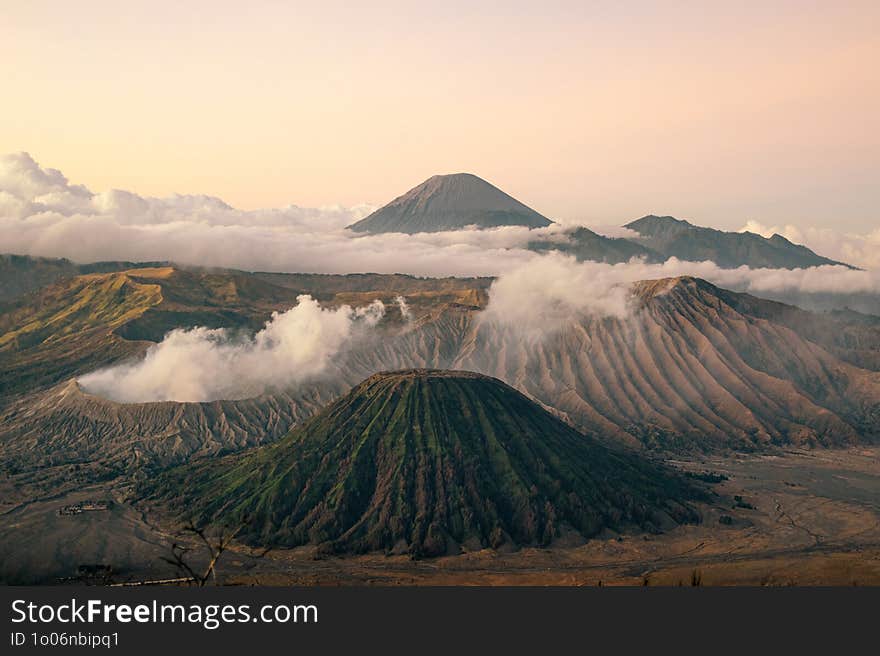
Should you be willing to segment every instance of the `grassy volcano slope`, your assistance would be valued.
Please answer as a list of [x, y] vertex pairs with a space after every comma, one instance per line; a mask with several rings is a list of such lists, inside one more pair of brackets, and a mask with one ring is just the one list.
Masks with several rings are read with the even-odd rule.
[[137, 318], [162, 301], [161, 279], [173, 270], [164, 268], [102, 274], [90, 274], [59, 282], [44, 289], [0, 315], [0, 398], [53, 384], [75, 373], [88, 371], [133, 355], [143, 350], [143, 345], [123, 341], [113, 334], [114, 329]]
[[0, 314], [0, 397], [17, 394], [52, 385], [60, 381], [144, 352], [148, 341], [159, 341], [169, 329], [199, 325], [259, 328], [274, 308], [294, 305], [296, 293], [258, 280], [252, 282], [237, 275], [214, 276], [181, 272], [171, 267], [158, 267], [82, 275], [63, 279], [9, 305]]
[[9, 311], [9, 305], [28, 293], [36, 291], [61, 279], [95, 273], [107, 273], [145, 267], [165, 267], [168, 263], [154, 262], [136, 264], [132, 262], [109, 261], [86, 264], [76, 264], [67, 259], [0, 253], [0, 292], [0, 314]]
[[430, 556], [456, 552], [460, 544], [472, 549], [505, 544], [546, 545], [569, 527], [588, 538], [607, 528], [637, 527], [653, 531], [667, 523], [696, 521], [696, 514], [682, 502], [702, 494], [675, 474], [632, 455], [615, 452], [571, 428], [501, 381], [470, 372], [421, 370], [375, 374], [285, 438], [269, 447], [195, 467], [182, 467], [162, 475], [144, 491], [149, 498], [169, 502], [173, 511], [185, 512], [203, 522], [225, 522], [244, 515], [251, 519], [244, 540], [257, 544], [295, 546], [311, 543], [333, 552], [401, 551]]

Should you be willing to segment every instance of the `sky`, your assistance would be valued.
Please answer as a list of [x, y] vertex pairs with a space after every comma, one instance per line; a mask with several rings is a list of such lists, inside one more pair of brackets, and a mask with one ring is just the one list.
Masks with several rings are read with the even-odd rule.
[[383, 204], [433, 174], [466, 171], [480, 175], [554, 220], [619, 224], [648, 213], [670, 214], [719, 228], [738, 229], [747, 222], [868, 233], [880, 225], [880, 3], [873, 1], [827, 2], [446, 2], [279, 2], [81, 1], [77, 3], [0, 0], [0, 153], [26, 151], [43, 165], [62, 170], [70, 181], [96, 190], [129, 189], [145, 196], [164, 197], [176, 192], [217, 196], [241, 210], [272, 207]]

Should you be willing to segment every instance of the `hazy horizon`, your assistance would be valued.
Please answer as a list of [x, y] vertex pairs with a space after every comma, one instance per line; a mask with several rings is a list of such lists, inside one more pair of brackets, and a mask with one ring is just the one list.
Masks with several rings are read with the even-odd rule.
[[[43, 165], [24, 152], [0, 155], [0, 252], [63, 257], [79, 262], [109, 260], [160, 261], [272, 271], [308, 271], [330, 273], [365, 272], [402, 272], [424, 275], [494, 275], [535, 256], [526, 246], [533, 239], [562, 237], [568, 223], [533, 229], [512, 225], [480, 230], [469, 229], [413, 234], [394, 233], [362, 234], [344, 228], [368, 215], [377, 205], [333, 205], [315, 208], [298, 205], [250, 210], [237, 209], [218, 197], [198, 195], [143, 196], [133, 190], [93, 190], [66, 177], [63, 171]], [[805, 228], [790, 224], [770, 226], [751, 219], [737, 228], [769, 236], [775, 232], [833, 259], [876, 271], [880, 268], [880, 228], [859, 234], [835, 228]], [[635, 233], [617, 223], [591, 223], [590, 228], [608, 236], [634, 238]], [[870, 289], [878, 285], [871, 272]]]
[[722, 229], [738, 229], [747, 222], [867, 233], [876, 227], [880, 202], [880, 70], [879, 5], [874, 2], [828, 3], [778, 2], [691, 8], [679, 3], [494, 3], [417, 6], [396, 2], [364, 7], [333, 3], [234, 3], [88, 2], [70, 5], [37, 1], [7, 5], [0, 31], [0, 68], [6, 81], [0, 152], [24, 151], [90, 189], [132, 189], [145, 196], [193, 193], [217, 196], [238, 208], [382, 204], [433, 174], [468, 171], [484, 178], [556, 221], [619, 223], [649, 213], [670, 214]]

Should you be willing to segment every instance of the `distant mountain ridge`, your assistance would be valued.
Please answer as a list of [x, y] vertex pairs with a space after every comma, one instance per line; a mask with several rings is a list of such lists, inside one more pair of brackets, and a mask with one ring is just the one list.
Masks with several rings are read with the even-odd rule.
[[356, 232], [378, 233], [397, 232], [407, 233], [432, 232], [461, 229], [471, 225], [481, 228], [492, 228], [502, 226], [524, 226], [530, 228], [547, 227], [553, 222], [481, 178], [469, 173], [433, 176], [363, 219], [347, 227]]
[[712, 261], [722, 268], [733, 268], [744, 265], [754, 268], [801, 268], [825, 265], [836, 265], [851, 266], [819, 255], [805, 246], [795, 244], [778, 234], [768, 238], [749, 232], [729, 232], [694, 225], [687, 221], [668, 216], [649, 215], [624, 225], [629, 229], [639, 233], [638, 243], [667, 258], [672, 257], [688, 261]]
[[[687, 221], [668, 216], [648, 215], [624, 225], [639, 236], [632, 238], [627, 237], [609, 238], [582, 226], [564, 230], [561, 234], [537, 237], [526, 245], [528, 249], [538, 252], [557, 251], [573, 255], [578, 259], [615, 264], [639, 258], [649, 262], [662, 262], [672, 257], [688, 261], [712, 261], [722, 268], [734, 268], [745, 265], [754, 268], [801, 268], [826, 265], [849, 265], [820, 255], [777, 234], [769, 238], [749, 232], [730, 232], [694, 225]], [[396, 232], [409, 234], [459, 230], [472, 226], [482, 230], [506, 226], [523, 226], [531, 229], [551, 226], [552, 221], [479, 177], [468, 173], [433, 176], [364, 218], [348, 226], [353, 232], [375, 234]]]
[[537, 252], [557, 251], [573, 256], [580, 261], [594, 261], [609, 264], [617, 264], [637, 258], [653, 263], [663, 262], [665, 258], [659, 253], [633, 240], [622, 238], [614, 238], [601, 235], [585, 227], [578, 227], [565, 232], [562, 240], [536, 240], [529, 242], [528, 249]]
[[550, 239], [535, 239], [528, 244], [529, 249], [538, 252], [557, 251], [574, 256], [580, 261], [594, 261], [612, 264], [626, 262], [635, 257], [650, 263], [661, 263], [672, 257], [685, 261], [711, 261], [723, 268], [736, 268], [744, 265], [753, 268], [802, 268], [827, 265], [840, 265], [855, 269], [850, 265], [821, 256], [805, 246], [796, 244], [777, 234], [767, 238], [751, 232], [730, 232], [693, 225], [687, 221], [668, 216], [648, 215], [623, 226], [639, 235], [631, 238], [620, 237], [614, 238], [601, 235], [585, 227], [568, 229]]

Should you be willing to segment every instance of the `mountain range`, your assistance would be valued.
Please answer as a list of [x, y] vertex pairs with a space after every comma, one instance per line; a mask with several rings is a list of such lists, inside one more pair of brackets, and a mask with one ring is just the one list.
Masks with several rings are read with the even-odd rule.
[[[671, 453], [772, 450], [785, 446], [840, 446], [876, 442], [880, 423], [880, 322], [852, 311], [818, 315], [786, 305], [724, 290], [696, 278], [676, 278], [640, 283], [631, 288], [633, 312], [626, 318], [574, 316], [538, 340], [524, 337], [515, 326], [487, 320], [490, 279], [422, 279], [405, 276], [329, 276], [187, 271], [169, 267], [139, 269], [62, 279], [33, 295], [19, 299], [14, 311], [0, 316], [0, 451], [5, 471], [34, 472], [68, 481], [73, 467], [118, 473], [153, 470], [200, 457], [271, 442], [377, 371], [418, 367], [475, 371], [503, 380], [575, 428], [609, 444]], [[290, 308], [300, 293], [311, 293], [329, 308], [345, 303], [359, 307], [378, 299], [390, 305], [399, 294], [406, 297], [411, 317], [404, 321], [399, 312], [388, 312], [368, 339], [333, 359], [326, 374], [304, 385], [250, 399], [202, 402], [119, 403], [84, 392], [76, 378], [115, 362], [141, 358], [148, 347], [173, 328], [207, 324], [255, 331], [272, 311]]]
[[[426, 279], [403, 275], [338, 275], [259, 273], [152, 263], [107, 262], [92, 264], [11, 255], [0, 258], [0, 456], [3, 471], [19, 480], [39, 480], [59, 491], [114, 476], [147, 476], [185, 462], [272, 444], [379, 370], [420, 368], [467, 370], [498, 378], [576, 430], [609, 447], [683, 454], [719, 450], [764, 451], [786, 446], [838, 446], [875, 442], [880, 436], [880, 319], [848, 310], [816, 314], [788, 305], [725, 290], [688, 277], [638, 283], [629, 290], [632, 313], [625, 318], [574, 316], [538, 340], [523, 337], [517, 326], [489, 320], [484, 312], [490, 301], [491, 278]], [[404, 296], [409, 314], [388, 313], [368, 340], [334, 358], [324, 375], [296, 388], [272, 390], [254, 398], [203, 402], [120, 403], [85, 392], [76, 379], [98, 369], [143, 358], [149, 347], [175, 328], [222, 328], [253, 335], [273, 312], [287, 310], [307, 293], [328, 308], [367, 305], [378, 300], [390, 307]], [[527, 247], [537, 252], [560, 251], [580, 259], [616, 263], [636, 258], [658, 263], [669, 257], [714, 261], [721, 266], [802, 267], [836, 263], [777, 236], [770, 238], [701, 228], [675, 218], [648, 216], [626, 225], [638, 237], [608, 238], [583, 227], [543, 232], [552, 222], [474, 175], [460, 174], [432, 178], [350, 228], [356, 232], [412, 232], [516, 225], [536, 230]], [[436, 550], [423, 537], [409, 545], [418, 552]], [[522, 543], [541, 539], [536, 533]]]
[[[734, 268], [744, 265], [756, 268], [801, 268], [815, 266], [844, 264], [817, 254], [805, 246], [794, 244], [777, 233], [769, 238], [750, 232], [729, 232], [701, 227], [673, 217], [649, 215], [624, 225], [636, 236], [610, 238], [583, 227], [568, 228], [555, 235], [538, 235], [527, 244], [529, 249], [541, 252], [555, 250], [573, 255], [578, 259], [615, 264], [639, 257], [649, 262], [662, 262], [671, 257], [689, 261], [712, 261], [722, 268]], [[489, 229], [504, 226], [522, 226], [532, 229], [549, 227], [553, 222], [491, 184], [472, 174], [435, 175], [348, 228], [352, 231], [373, 234], [396, 232], [408, 234], [455, 230], [471, 227]]]
[[697, 226], [675, 217], [650, 215], [624, 225], [637, 236], [628, 238], [603, 236], [585, 227], [568, 228], [561, 238], [531, 240], [527, 246], [532, 250], [542, 252], [554, 250], [575, 256], [579, 261], [596, 261], [615, 264], [638, 258], [650, 263], [661, 263], [672, 257], [685, 261], [711, 261], [722, 268], [736, 268], [740, 266], [755, 268], [777, 268], [790, 269], [829, 265], [851, 266], [819, 255], [804, 246], [795, 244], [776, 233], [769, 238], [750, 232], [729, 232]]
[[729, 232], [697, 226], [674, 217], [648, 215], [623, 226], [639, 234], [638, 243], [660, 255], [663, 260], [672, 257], [688, 261], [712, 261], [722, 268], [733, 268], [744, 265], [756, 268], [801, 268], [825, 265], [847, 265], [821, 256], [804, 246], [795, 244], [777, 233], [768, 238], [749, 232]]
[[544, 253], [555, 251], [573, 256], [579, 261], [593, 261], [611, 264], [618, 264], [637, 258], [652, 263], [659, 263], [666, 259], [657, 251], [639, 243], [633, 239], [607, 237], [585, 227], [577, 227], [566, 230], [562, 235], [551, 238], [530, 240], [527, 246], [529, 250]]

